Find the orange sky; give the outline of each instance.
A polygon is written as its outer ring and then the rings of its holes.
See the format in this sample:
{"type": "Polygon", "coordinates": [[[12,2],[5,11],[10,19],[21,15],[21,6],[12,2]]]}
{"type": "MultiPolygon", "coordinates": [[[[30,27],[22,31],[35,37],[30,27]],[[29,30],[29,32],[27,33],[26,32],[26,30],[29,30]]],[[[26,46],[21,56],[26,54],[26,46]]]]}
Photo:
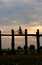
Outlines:
{"type": "MultiPolygon", "coordinates": [[[[24,31],[24,29],[27,29],[29,34],[36,34],[37,29],[41,30],[40,31],[41,34],[42,32],[42,26],[37,26],[39,25],[35,26],[29,26],[25,24],[26,25],[21,25],[22,30],[24,31]]],[[[15,31],[19,29],[17,25],[13,26],[15,25],[11,26],[3,26],[2,28],[0,27],[2,31],[2,33],[6,33],[6,34],[10,33],[11,35],[11,29],[14,29],[15,31]],[[7,30],[6,31],[6,29],[7,29],[7,30]]],[[[7,48],[11,48],[11,37],[2,37],[2,41],[3,39],[2,43],[2,47],[7,48]],[[6,44],[5,42],[6,40],[6,44]],[[9,43],[10,43],[10,44],[9,45],[9,43]]],[[[16,37],[15,38],[15,47],[20,46],[22,46],[23,47],[25,43],[24,40],[25,42],[24,37],[20,36],[21,37],[18,36],[16,37]]],[[[34,44],[36,47],[36,38],[34,37],[30,37],[29,36],[28,41],[29,44],[27,45],[34,44]]],[[[15,34],[16,34],[16,33],[15,32],[15,34]]],[[[42,45],[42,44],[41,43],[41,45],[42,45]]]]}

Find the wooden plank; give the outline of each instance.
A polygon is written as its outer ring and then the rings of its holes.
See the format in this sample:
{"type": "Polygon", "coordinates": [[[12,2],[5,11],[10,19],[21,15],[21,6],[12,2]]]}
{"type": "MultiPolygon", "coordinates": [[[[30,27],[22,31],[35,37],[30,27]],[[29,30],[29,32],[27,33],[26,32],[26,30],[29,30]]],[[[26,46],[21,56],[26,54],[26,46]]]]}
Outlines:
{"type": "Polygon", "coordinates": [[[0,32],[0,56],[2,51],[1,48],[1,30],[0,32]]]}
{"type": "Polygon", "coordinates": [[[12,41],[11,45],[12,49],[12,54],[14,54],[15,47],[15,43],[14,34],[14,30],[10,30],[12,31],[12,41]]]}
{"type": "Polygon", "coordinates": [[[36,33],[37,35],[37,39],[36,37],[37,41],[37,53],[40,54],[40,41],[39,32],[39,28],[36,33]]]}
{"type": "Polygon", "coordinates": [[[25,29],[25,54],[27,54],[27,46],[28,48],[27,41],[27,29],[25,29]]]}
{"type": "MultiPolygon", "coordinates": [[[[25,34],[14,34],[14,36],[25,36],[25,34]]],[[[10,34],[1,34],[1,36],[13,36],[10,34]]],[[[36,36],[36,34],[27,34],[27,36],[36,36]]]]}

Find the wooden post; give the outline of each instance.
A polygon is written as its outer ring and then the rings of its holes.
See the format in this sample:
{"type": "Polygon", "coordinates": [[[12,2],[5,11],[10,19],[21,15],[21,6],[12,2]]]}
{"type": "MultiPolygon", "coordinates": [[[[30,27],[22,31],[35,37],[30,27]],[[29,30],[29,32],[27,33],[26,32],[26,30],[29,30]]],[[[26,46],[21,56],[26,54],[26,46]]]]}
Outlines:
{"type": "Polygon", "coordinates": [[[0,33],[0,56],[2,52],[1,47],[1,30],[0,33]]]}
{"type": "Polygon", "coordinates": [[[25,29],[25,54],[27,54],[27,46],[28,48],[27,41],[27,29],[25,29]]]}
{"type": "Polygon", "coordinates": [[[14,49],[15,45],[14,36],[14,30],[10,30],[12,31],[12,41],[11,46],[12,44],[11,48],[12,46],[12,54],[14,54],[15,47],[14,49]]]}
{"type": "Polygon", "coordinates": [[[37,37],[37,53],[40,54],[40,39],[39,34],[39,30],[38,28],[36,33],[37,37]]]}

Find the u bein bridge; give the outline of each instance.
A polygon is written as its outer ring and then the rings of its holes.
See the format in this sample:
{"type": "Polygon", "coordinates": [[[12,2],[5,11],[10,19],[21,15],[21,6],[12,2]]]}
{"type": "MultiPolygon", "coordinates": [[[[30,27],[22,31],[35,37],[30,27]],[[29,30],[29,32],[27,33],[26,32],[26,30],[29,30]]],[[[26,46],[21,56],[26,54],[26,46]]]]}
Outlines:
{"type": "Polygon", "coordinates": [[[18,34],[13,33],[15,32],[12,28],[11,33],[12,34],[1,34],[1,30],[0,33],[0,56],[2,54],[1,41],[1,37],[4,36],[11,36],[12,37],[11,46],[12,54],[14,54],[15,50],[15,36],[25,36],[25,53],[26,55],[28,51],[27,46],[28,48],[27,43],[27,36],[35,36],[37,41],[37,53],[40,54],[40,38],[42,35],[42,34],[39,34],[39,30],[38,28],[36,34],[27,34],[27,30],[26,28],[24,33],[23,33],[20,25],[19,27],[18,34]]]}

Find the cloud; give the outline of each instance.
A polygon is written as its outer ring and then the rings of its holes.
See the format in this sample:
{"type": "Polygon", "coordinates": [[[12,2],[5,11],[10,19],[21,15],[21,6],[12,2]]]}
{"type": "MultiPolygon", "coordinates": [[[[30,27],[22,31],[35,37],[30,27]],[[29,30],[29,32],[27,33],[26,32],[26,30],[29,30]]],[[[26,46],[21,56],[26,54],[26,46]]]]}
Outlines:
{"type": "MultiPolygon", "coordinates": [[[[25,31],[26,28],[28,30],[28,33],[32,34],[31,33],[33,34],[36,33],[37,29],[39,29],[41,34],[42,33],[42,0],[0,0],[0,29],[2,31],[2,33],[6,33],[7,35],[9,33],[11,34],[11,29],[15,30],[15,34],[17,30],[19,29],[19,26],[21,26],[23,31],[25,31]]],[[[8,41],[8,38],[7,37],[3,37],[6,38],[6,42],[9,43],[10,40],[8,41]],[[7,41],[8,41],[8,42],[7,41]]],[[[32,42],[35,43],[33,38],[33,42],[31,38],[30,41],[32,43],[32,42]]],[[[21,44],[19,40],[16,40],[19,41],[19,42],[16,42],[21,44]]],[[[19,39],[19,37],[16,38],[16,39],[19,39]]],[[[5,43],[5,39],[4,39],[4,43],[5,43]]],[[[6,46],[8,45],[2,44],[6,46]]],[[[21,39],[22,37],[20,37],[21,39]]],[[[25,43],[23,42],[23,43],[25,43]]],[[[23,40],[22,40],[23,41],[23,40]]],[[[17,45],[17,44],[16,44],[17,45]]]]}
{"type": "MultiPolygon", "coordinates": [[[[11,24],[13,22],[13,23],[17,23],[17,21],[19,21],[19,23],[18,24],[22,23],[22,24],[30,24],[32,21],[35,22],[35,21],[41,23],[42,20],[42,6],[36,0],[22,0],[20,1],[20,0],[3,0],[4,1],[4,3],[8,3],[10,6],[7,7],[6,6],[0,8],[0,24],[7,24],[8,25],[8,23],[11,24]],[[7,20],[3,19],[3,18],[7,18],[7,20]],[[26,3],[25,5],[24,2],[26,3]],[[11,4],[12,4],[12,7],[11,4]],[[15,1],[13,2],[13,1],[15,1]],[[27,4],[27,3],[29,3],[27,4]],[[38,7],[38,6],[40,6],[38,7]],[[12,2],[13,2],[13,3],[12,2]],[[14,3],[15,2],[15,3],[14,3]],[[9,3],[10,3],[10,4],[9,3]],[[41,7],[40,7],[41,6],[41,7]]],[[[2,4],[4,5],[3,3],[2,4]]],[[[2,2],[2,1],[1,1],[2,2]]]]}
{"type": "MultiPolygon", "coordinates": [[[[26,28],[28,31],[26,31],[30,34],[36,34],[37,29],[41,30],[40,31],[41,34],[42,32],[42,26],[41,25],[37,25],[36,23],[36,26],[34,22],[34,25],[32,22],[32,25],[30,24],[31,25],[27,24],[29,25],[25,24],[19,24],[21,25],[17,24],[8,25],[4,25],[2,26],[1,24],[0,29],[4,35],[4,33],[7,34],[11,34],[11,30],[12,28],[15,32],[15,34],[20,34],[16,31],[18,31],[20,25],[21,27],[24,32],[23,32],[24,34],[26,28]]],[[[18,37],[17,36],[17,38],[18,38],[18,37]]]]}
{"type": "Polygon", "coordinates": [[[8,6],[14,2],[16,0],[3,0],[4,3],[8,6]]]}
{"type": "Polygon", "coordinates": [[[16,0],[2,0],[7,3],[14,2],[16,0]]]}
{"type": "MultiPolygon", "coordinates": [[[[38,24],[39,23],[40,25],[42,25],[41,23],[42,23],[42,5],[38,3],[38,1],[35,0],[21,0],[21,1],[20,0],[17,0],[15,1],[15,4],[13,4],[13,6],[10,6],[10,7],[9,6],[8,7],[5,7],[5,6],[3,8],[0,8],[0,26],[2,24],[6,25],[6,24],[8,25],[9,24],[11,25],[11,23],[18,23],[18,24],[30,24],[31,23],[34,24],[35,22],[38,24]],[[23,4],[24,2],[29,4],[23,4]],[[21,4],[20,3],[21,3],[21,4]],[[33,22],[33,23],[32,22],[33,22]]],[[[7,3],[11,5],[10,3],[13,2],[13,0],[3,0],[5,3],[7,3]]],[[[5,5],[3,4],[2,0],[0,1],[2,3],[2,5],[5,5]]],[[[40,3],[41,3],[41,0],[40,3]]],[[[35,24],[35,25],[37,25],[35,24]]]]}

